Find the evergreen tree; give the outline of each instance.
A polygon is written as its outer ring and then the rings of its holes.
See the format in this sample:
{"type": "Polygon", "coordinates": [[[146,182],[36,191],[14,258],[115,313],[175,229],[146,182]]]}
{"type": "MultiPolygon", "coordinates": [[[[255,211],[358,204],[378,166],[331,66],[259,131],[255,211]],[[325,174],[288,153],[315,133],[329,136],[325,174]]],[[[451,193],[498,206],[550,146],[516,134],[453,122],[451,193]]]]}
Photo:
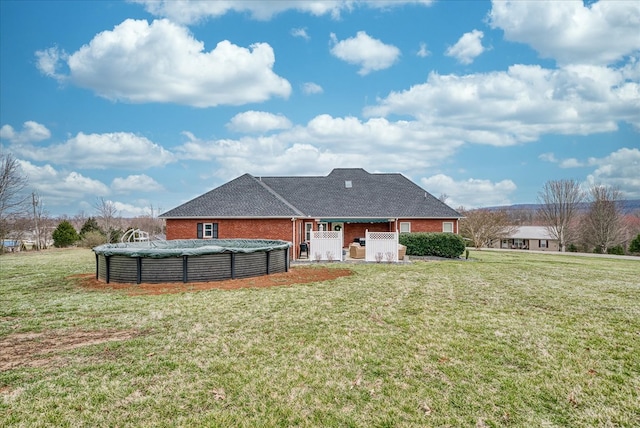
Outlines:
{"type": "Polygon", "coordinates": [[[632,253],[640,253],[640,234],[638,234],[631,242],[629,248],[629,252],[632,253]]]}
{"type": "Polygon", "coordinates": [[[52,237],[54,241],[54,247],[67,247],[73,244],[79,240],[79,235],[71,224],[71,223],[66,220],[63,220],[52,233],[52,237]]]}
{"type": "Polygon", "coordinates": [[[98,232],[103,235],[105,235],[101,228],[99,226],[97,220],[93,217],[89,217],[85,222],[82,227],[80,233],[80,238],[84,237],[86,233],[93,232],[98,232]]]}

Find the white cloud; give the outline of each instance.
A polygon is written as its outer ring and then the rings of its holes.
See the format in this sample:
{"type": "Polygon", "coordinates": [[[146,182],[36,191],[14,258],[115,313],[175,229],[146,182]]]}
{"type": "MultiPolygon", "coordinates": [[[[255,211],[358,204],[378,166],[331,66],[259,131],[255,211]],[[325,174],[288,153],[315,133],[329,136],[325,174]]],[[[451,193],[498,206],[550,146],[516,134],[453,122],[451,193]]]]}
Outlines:
{"type": "Polygon", "coordinates": [[[541,160],[552,163],[557,163],[558,161],[558,159],[556,158],[554,153],[550,152],[546,153],[543,153],[537,157],[541,160]]]}
{"type": "Polygon", "coordinates": [[[280,114],[278,115],[261,111],[247,111],[236,115],[235,115],[226,126],[230,130],[238,132],[253,133],[267,132],[272,130],[285,129],[291,128],[292,124],[285,116],[280,114]]]}
{"type": "Polygon", "coordinates": [[[47,76],[60,80],[64,80],[65,76],[58,73],[58,69],[62,61],[66,61],[68,59],[68,55],[63,51],[55,47],[35,52],[36,58],[36,65],[40,72],[47,76]]]}
{"type": "Polygon", "coordinates": [[[514,182],[508,179],[493,183],[489,180],[471,178],[463,181],[457,181],[446,175],[440,174],[420,179],[421,186],[434,195],[447,194],[449,197],[447,204],[453,207],[459,207],[472,208],[492,206],[507,205],[511,203],[509,197],[517,188],[514,182]]]}
{"type": "Polygon", "coordinates": [[[331,54],[338,58],[351,64],[358,65],[361,67],[357,74],[366,75],[373,71],[385,69],[390,67],[396,62],[400,55],[400,50],[395,46],[385,44],[379,40],[372,38],[363,31],[359,31],[355,37],[338,41],[336,35],[332,33],[331,38],[332,43],[331,54]]]}
{"type": "Polygon", "coordinates": [[[51,137],[50,131],[43,125],[33,121],[24,122],[22,131],[15,131],[14,128],[9,125],[3,125],[0,129],[0,138],[5,139],[15,144],[20,144],[43,141],[51,137]]]}
{"type": "Polygon", "coordinates": [[[86,196],[103,196],[109,194],[109,189],[103,182],[86,177],[79,173],[74,171],[68,172],[62,172],[57,170],[49,164],[42,166],[37,166],[27,161],[21,160],[19,162],[22,169],[29,179],[30,186],[37,190],[45,202],[56,204],[65,204],[82,198],[86,196]]]}
{"type": "Polygon", "coordinates": [[[324,0],[308,1],[292,0],[270,1],[241,0],[231,1],[186,1],[164,0],[133,0],[134,2],[143,4],[146,10],[153,15],[167,17],[176,22],[183,23],[194,23],[210,17],[218,17],[233,11],[242,13],[247,11],[253,19],[262,20],[268,20],[278,14],[289,10],[293,10],[318,16],[329,14],[335,19],[339,18],[344,11],[348,12],[357,7],[366,7],[380,9],[386,9],[411,4],[429,6],[434,0],[324,0]]]}
{"type": "Polygon", "coordinates": [[[117,177],[112,181],[111,187],[116,193],[156,192],[164,190],[163,186],[161,185],[152,178],[143,174],[141,175],[131,175],[125,178],[117,177]]]}
{"type": "Polygon", "coordinates": [[[538,156],[539,159],[543,161],[553,163],[557,163],[560,168],[576,168],[585,166],[585,163],[582,162],[575,158],[568,158],[560,160],[561,159],[556,158],[555,154],[551,152],[547,153],[544,153],[538,156]]]}
{"type": "Polygon", "coordinates": [[[420,42],[420,47],[416,55],[423,58],[428,56],[432,54],[431,53],[427,48],[427,47],[426,43],[422,42],[421,44],[420,42]]]}
{"type": "Polygon", "coordinates": [[[306,28],[293,28],[290,33],[294,37],[298,37],[302,38],[306,40],[307,40],[311,39],[306,30],[306,28]]]}
{"type": "Polygon", "coordinates": [[[628,55],[637,56],[640,49],[640,37],[637,32],[640,27],[640,3],[636,1],[599,1],[587,5],[582,1],[501,1],[493,0],[489,18],[490,26],[504,30],[506,40],[529,44],[545,58],[553,58],[561,64],[576,63],[598,64],[602,65],[613,63],[628,55]]]}
{"type": "Polygon", "coordinates": [[[614,186],[621,190],[625,198],[634,199],[640,198],[640,149],[634,148],[623,148],[614,152],[603,158],[589,158],[589,164],[597,166],[597,169],[587,177],[588,184],[598,184],[614,186]]]}
{"type": "Polygon", "coordinates": [[[481,40],[485,34],[481,31],[477,30],[472,30],[474,31],[463,34],[456,44],[448,48],[445,55],[454,57],[461,63],[466,65],[471,64],[476,57],[483,53],[485,49],[482,45],[481,40]]]}
{"type": "Polygon", "coordinates": [[[502,146],[534,141],[544,134],[571,134],[586,135],[617,130],[618,122],[625,121],[640,129],[640,84],[626,80],[624,71],[594,66],[574,66],[556,70],[545,69],[539,66],[513,65],[505,72],[495,72],[464,75],[440,75],[432,72],[425,83],[415,85],[403,92],[392,92],[385,98],[378,100],[378,105],[365,108],[365,116],[411,115],[420,121],[433,126],[451,127],[472,134],[467,141],[502,146]]]}
{"type": "Polygon", "coordinates": [[[319,85],[315,83],[311,82],[307,82],[302,85],[302,92],[307,95],[324,93],[323,92],[323,88],[319,85]]]}
{"type": "MultiPolygon", "coordinates": [[[[193,38],[187,29],[166,20],[157,20],[149,24],[144,20],[127,19],[112,30],[99,33],[92,40],[66,59],[69,70],[68,80],[74,84],[94,91],[101,96],[111,100],[121,100],[134,103],[158,102],[183,104],[198,107],[208,107],[222,105],[238,105],[255,102],[263,102],[274,96],[289,97],[292,87],[287,80],[275,74],[272,69],[275,62],[274,50],[266,43],[251,44],[250,49],[237,46],[226,40],[219,42],[213,51],[205,52],[203,43],[193,38]]],[[[46,66],[39,61],[40,70],[50,73],[55,67],[50,64],[52,55],[40,51],[36,53],[40,58],[47,57],[46,66]]],[[[65,61],[60,55],[58,60],[65,61]]]]}
{"type": "Polygon", "coordinates": [[[336,167],[347,167],[362,166],[372,170],[418,172],[436,166],[454,154],[464,141],[456,130],[426,126],[418,122],[397,121],[391,122],[383,118],[373,118],[364,122],[355,117],[333,117],[327,114],[316,116],[304,126],[297,126],[268,136],[244,137],[239,139],[201,140],[190,133],[183,133],[189,140],[175,150],[180,159],[189,159],[216,163],[221,166],[216,175],[224,180],[230,178],[239,171],[250,171],[255,175],[280,174],[284,170],[305,175],[316,173],[321,175],[336,167]],[[373,152],[370,147],[377,147],[373,152]]]}
{"type": "Polygon", "coordinates": [[[94,134],[79,133],[62,144],[55,144],[44,147],[24,146],[13,146],[14,151],[23,157],[33,160],[74,166],[85,169],[90,168],[102,169],[109,168],[126,168],[145,169],[157,166],[162,166],[174,161],[174,155],[162,147],[143,137],[130,133],[120,132],[116,133],[94,134]]]}
{"type": "Polygon", "coordinates": [[[576,158],[566,158],[568,159],[563,159],[558,165],[562,168],[576,168],[586,166],[576,158]]]}
{"type": "Polygon", "coordinates": [[[138,206],[131,204],[121,202],[117,201],[107,201],[113,204],[119,216],[127,218],[139,217],[140,216],[145,216],[149,214],[148,208],[145,206],[138,206]]]}

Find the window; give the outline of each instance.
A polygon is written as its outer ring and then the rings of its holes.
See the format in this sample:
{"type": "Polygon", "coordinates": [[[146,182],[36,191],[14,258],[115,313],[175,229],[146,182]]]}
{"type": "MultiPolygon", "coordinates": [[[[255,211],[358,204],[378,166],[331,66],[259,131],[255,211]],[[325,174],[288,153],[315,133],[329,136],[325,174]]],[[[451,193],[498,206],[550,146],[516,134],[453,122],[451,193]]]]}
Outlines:
{"type": "Polygon", "coordinates": [[[539,240],[539,248],[548,248],[548,240],[539,240]]]}
{"type": "Polygon", "coordinates": [[[411,223],[409,222],[400,222],[400,233],[410,233],[411,231],[411,223]]]}
{"type": "Polygon", "coordinates": [[[453,222],[443,222],[443,232],[453,233],[453,222]]]}
{"type": "Polygon", "coordinates": [[[313,229],[313,223],[305,223],[305,241],[309,242],[311,237],[311,232],[313,229]]]}
{"type": "Polygon", "coordinates": [[[197,223],[197,239],[218,239],[218,223],[197,223]]]}

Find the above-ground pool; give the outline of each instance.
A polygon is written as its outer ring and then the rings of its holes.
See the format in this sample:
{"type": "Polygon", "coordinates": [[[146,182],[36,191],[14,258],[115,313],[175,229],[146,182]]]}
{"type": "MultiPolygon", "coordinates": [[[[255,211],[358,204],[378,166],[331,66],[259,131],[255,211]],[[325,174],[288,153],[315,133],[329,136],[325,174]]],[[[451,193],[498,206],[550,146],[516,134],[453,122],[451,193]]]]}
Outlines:
{"type": "Polygon", "coordinates": [[[105,282],[134,283],[193,282],[202,282],[258,276],[288,271],[290,242],[271,240],[200,240],[176,240],[106,244],[93,248],[96,258],[96,278],[105,282]]]}

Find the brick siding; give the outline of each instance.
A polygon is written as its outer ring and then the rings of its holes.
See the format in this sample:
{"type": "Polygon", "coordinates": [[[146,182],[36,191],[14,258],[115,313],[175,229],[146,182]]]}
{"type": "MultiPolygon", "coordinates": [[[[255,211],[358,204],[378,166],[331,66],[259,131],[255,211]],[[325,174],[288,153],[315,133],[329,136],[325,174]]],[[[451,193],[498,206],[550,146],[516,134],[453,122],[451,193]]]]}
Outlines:
{"type": "MultiPolygon", "coordinates": [[[[272,239],[293,242],[296,247],[303,239],[304,222],[314,222],[314,230],[318,230],[318,225],[313,220],[305,219],[296,220],[296,238],[292,237],[293,229],[291,219],[285,219],[166,219],[166,235],[168,240],[179,239],[197,239],[197,223],[218,223],[218,239],[272,239]]],[[[345,223],[343,230],[345,247],[358,238],[365,237],[365,230],[374,231],[392,231],[396,228],[394,223],[345,223]]],[[[406,221],[411,222],[411,232],[443,232],[443,222],[448,221],[454,222],[454,233],[458,232],[458,220],[426,219],[399,219],[398,223],[406,221]]]]}
{"type": "Polygon", "coordinates": [[[290,219],[192,219],[166,219],[166,236],[168,240],[179,239],[197,239],[197,223],[218,223],[218,239],[274,239],[278,240],[291,241],[292,237],[292,223],[290,219]]]}

